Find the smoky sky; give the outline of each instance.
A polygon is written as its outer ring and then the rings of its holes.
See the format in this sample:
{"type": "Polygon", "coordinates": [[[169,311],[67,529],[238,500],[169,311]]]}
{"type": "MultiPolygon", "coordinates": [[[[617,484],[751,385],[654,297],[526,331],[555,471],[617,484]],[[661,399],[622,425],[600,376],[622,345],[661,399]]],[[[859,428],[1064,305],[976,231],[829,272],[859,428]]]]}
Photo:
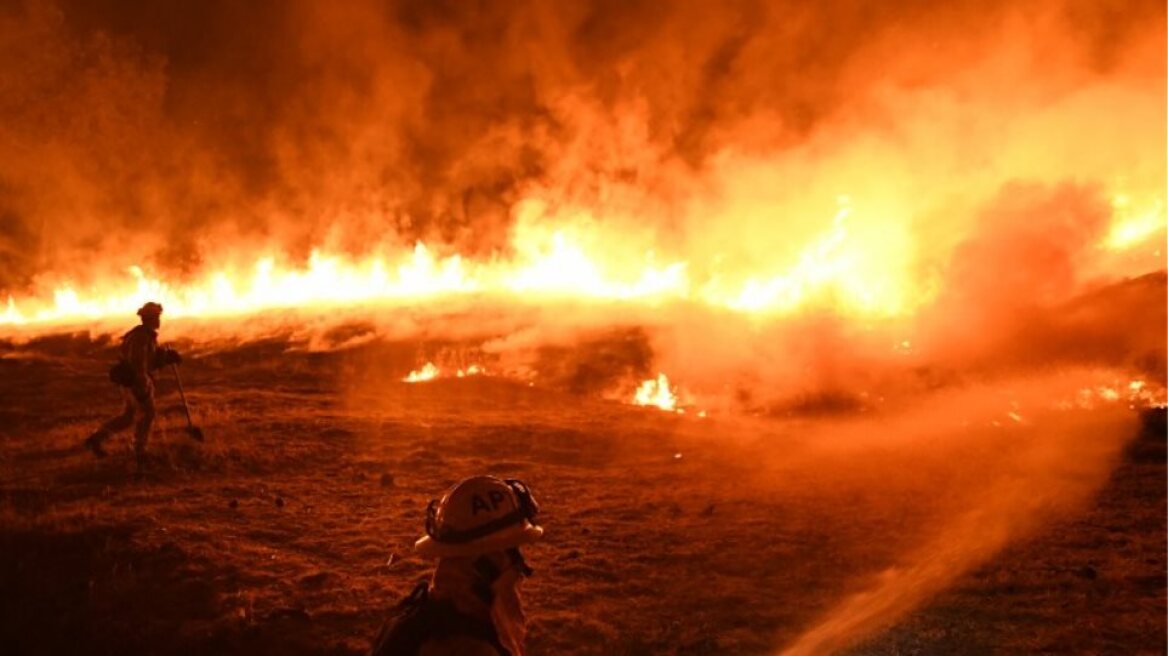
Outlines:
{"type": "Polygon", "coordinates": [[[983,54],[1010,11],[1042,17],[1075,46],[1072,56],[1089,76],[1108,77],[1139,34],[1164,29],[1163,3],[1127,2],[952,3],[656,2],[644,0],[449,2],[413,0],[374,2],[19,0],[0,4],[0,290],[19,291],[44,271],[85,270],[111,254],[173,272],[194,271],[211,250],[239,243],[274,244],[295,259],[326,240],[352,252],[387,235],[456,245],[462,252],[487,253],[504,248],[511,209],[527,187],[544,181],[561,164],[566,144],[588,137],[573,107],[584,105],[591,120],[606,122],[633,105],[643,109],[648,155],[631,167],[616,157],[580,161],[579,172],[637,178],[656,166],[699,172],[728,141],[746,141],[746,147],[779,150],[797,145],[861,96],[866,86],[895,74],[904,85],[944,85],[950,74],[983,54]],[[910,67],[891,66],[888,43],[907,56],[917,63],[910,67]],[[744,140],[742,126],[763,122],[767,128],[744,140]]]}

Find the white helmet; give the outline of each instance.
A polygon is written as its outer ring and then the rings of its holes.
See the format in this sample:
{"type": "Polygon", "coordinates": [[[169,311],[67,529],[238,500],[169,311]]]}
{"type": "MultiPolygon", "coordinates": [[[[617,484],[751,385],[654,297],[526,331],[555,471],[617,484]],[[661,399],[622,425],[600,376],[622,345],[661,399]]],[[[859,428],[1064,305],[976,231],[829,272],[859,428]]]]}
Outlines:
{"type": "Polygon", "coordinates": [[[537,541],[543,536],[543,529],[534,522],[539,508],[526,484],[513,479],[501,479],[491,476],[476,476],[462,481],[447,491],[440,500],[432,500],[427,508],[426,535],[417,540],[414,548],[419,554],[429,557],[464,557],[504,550],[537,541]]]}

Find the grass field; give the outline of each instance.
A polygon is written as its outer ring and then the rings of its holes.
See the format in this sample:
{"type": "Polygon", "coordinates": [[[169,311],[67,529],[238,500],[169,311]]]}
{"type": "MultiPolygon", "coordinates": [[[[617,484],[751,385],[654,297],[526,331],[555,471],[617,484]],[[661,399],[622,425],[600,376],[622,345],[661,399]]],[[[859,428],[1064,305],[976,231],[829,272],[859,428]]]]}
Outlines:
{"type": "Polygon", "coordinates": [[[147,475],[135,482],[128,436],[112,442],[112,456],[98,462],[79,443],[120,401],[104,375],[110,343],[76,334],[5,345],[0,362],[0,639],[6,654],[59,653],[81,646],[93,653],[360,653],[386,611],[429,567],[409,551],[421,527],[426,501],[463,476],[485,472],[526,479],[542,504],[547,540],[527,550],[536,574],[525,584],[532,654],[687,654],[846,653],[864,654],[1165,653],[1165,443],[1162,417],[1117,406],[1052,410],[1045,401],[1089,383],[1093,372],[1048,374],[948,388],[880,413],[804,413],[781,417],[685,416],[621,404],[559,384],[482,377],[404,384],[417,344],[380,343],[326,353],[292,352],[278,339],[219,349],[190,346],[183,379],[207,443],[189,440],[169,375],[161,375],[161,407],[147,475]],[[1001,401],[1007,390],[1024,419],[1011,422],[1001,401]]]}

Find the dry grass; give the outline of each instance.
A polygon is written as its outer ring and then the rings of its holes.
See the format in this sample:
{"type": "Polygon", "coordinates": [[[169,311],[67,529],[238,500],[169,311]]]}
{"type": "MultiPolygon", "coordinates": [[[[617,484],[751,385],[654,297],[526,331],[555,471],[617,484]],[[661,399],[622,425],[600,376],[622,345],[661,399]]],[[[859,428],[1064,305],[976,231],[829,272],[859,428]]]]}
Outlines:
{"type": "MultiPolygon", "coordinates": [[[[817,453],[805,436],[827,422],[747,424],[686,419],[550,389],[488,379],[406,386],[396,381],[409,366],[411,346],[380,351],[374,367],[367,352],[285,355],[283,343],[267,343],[202,355],[184,368],[190,398],[209,442],[188,441],[166,386],[160,391],[168,410],[151,445],[153,464],[143,481],[132,481],[128,441],[116,442],[113,457],[97,462],[79,448],[80,440],[118,404],[104,377],[103,344],[65,338],[11,350],[0,362],[0,587],[0,639],[7,653],[59,653],[81,645],[93,653],[357,653],[365,648],[383,613],[428,567],[409,553],[427,499],[464,475],[486,472],[524,478],[534,487],[545,510],[548,541],[528,551],[537,575],[526,584],[532,654],[764,654],[790,643],[848,596],[906,558],[953,510],[974,502],[976,481],[1028,474],[1000,437],[987,448],[977,438],[940,449],[873,446],[855,463],[855,451],[817,453]]],[[[1165,648],[1165,507],[1163,434],[1147,431],[1098,480],[1071,481],[1086,497],[1036,512],[1039,520],[1006,548],[891,627],[847,648],[857,654],[1163,653],[1165,648]]]]}

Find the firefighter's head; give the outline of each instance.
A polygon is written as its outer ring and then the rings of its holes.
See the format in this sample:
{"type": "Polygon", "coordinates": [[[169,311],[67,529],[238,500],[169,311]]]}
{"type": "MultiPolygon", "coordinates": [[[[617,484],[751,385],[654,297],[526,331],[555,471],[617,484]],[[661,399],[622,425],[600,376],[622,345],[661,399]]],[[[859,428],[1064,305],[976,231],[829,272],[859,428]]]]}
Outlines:
{"type": "Polygon", "coordinates": [[[155,302],[148,302],[138,309],[137,314],[140,318],[142,324],[150,328],[157,329],[160,327],[160,318],[164,308],[159,304],[155,302]]]}
{"type": "Polygon", "coordinates": [[[526,485],[520,481],[511,479],[504,480],[491,476],[476,476],[462,481],[447,491],[440,500],[432,500],[427,510],[426,535],[415,542],[415,549],[419,554],[429,557],[471,557],[494,552],[508,551],[539,540],[543,534],[543,529],[535,523],[538,506],[526,485]]]}

